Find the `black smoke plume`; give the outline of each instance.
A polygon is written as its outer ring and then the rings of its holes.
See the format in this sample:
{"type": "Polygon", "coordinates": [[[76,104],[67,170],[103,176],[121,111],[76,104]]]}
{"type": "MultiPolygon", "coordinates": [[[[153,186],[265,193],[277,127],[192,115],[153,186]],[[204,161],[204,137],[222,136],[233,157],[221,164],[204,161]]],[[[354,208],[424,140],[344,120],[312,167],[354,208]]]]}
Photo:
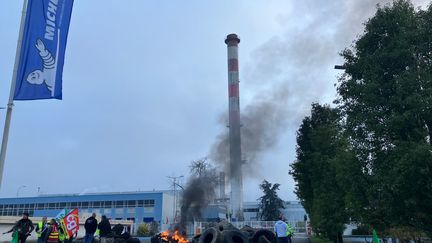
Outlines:
{"type": "Polygon", "coordinates": [[[183,226],[187,222],[195,220],[200,220],[201,218],[202,209],[206,207],[214,200],[215,196],[215,190],[217,186],[218,180],[215,168],[214,168],[208,163],[206,158],[194,161],[192,161],[191,170],[191,175],[184,190],[182,194],[181,209],[181,218],[180,222],[183,226]]]}

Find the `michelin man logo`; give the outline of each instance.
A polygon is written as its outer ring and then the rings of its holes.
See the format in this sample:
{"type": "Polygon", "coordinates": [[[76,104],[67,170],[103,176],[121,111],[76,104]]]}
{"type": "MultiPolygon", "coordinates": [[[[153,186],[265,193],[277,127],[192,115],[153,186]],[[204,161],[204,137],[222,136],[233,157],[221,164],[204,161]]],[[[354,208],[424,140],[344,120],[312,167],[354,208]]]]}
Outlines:
{"type": "Polygon", "coordinates": [[[50,91],[53,92],[53,88],[55,84],[56,68],[56,60],[52,55],[46,48],[44,44],[41,39],[38,39],[35,45],[43,62],[43,70],[35,70],[30,73],[27,78],[27,81],[32,84],[41,85],[45,83],[50,91]]]}

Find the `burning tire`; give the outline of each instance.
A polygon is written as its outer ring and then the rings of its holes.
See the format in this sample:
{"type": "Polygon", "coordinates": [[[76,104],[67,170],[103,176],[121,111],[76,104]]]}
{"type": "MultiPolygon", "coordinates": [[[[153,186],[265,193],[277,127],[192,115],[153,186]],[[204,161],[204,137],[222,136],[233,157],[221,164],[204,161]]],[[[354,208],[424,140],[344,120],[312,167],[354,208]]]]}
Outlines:
{"type": "Polygon", "coordinates": [[[223,235],[224,243],[249,243],[249,241],[248,237],[239,230],[225,230],[224,232],[223,230],[223,235]]]}
{"type": "Polygon", "coordinates": [[[277,240],[275,235],[272,231],[263,229],[260,229],[255,232],[251,240],[251,243],[258,243],[261,236],[265,236],[265,237],[269,242],[273,243],[277,243],[277,240]]]}
{"type": "Polygon", "coordinates": [[[222,243],[223,237],[222,239],[220,231],[217,228],[213,227],[211,228],[209,228],[203,232],[198,241],[198,243],[222,243]]]}

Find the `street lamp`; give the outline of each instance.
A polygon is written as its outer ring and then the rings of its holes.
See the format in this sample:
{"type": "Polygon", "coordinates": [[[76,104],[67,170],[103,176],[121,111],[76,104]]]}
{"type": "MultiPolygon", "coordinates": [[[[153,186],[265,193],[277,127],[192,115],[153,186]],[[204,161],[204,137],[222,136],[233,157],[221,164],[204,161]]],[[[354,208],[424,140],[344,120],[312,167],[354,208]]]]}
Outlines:
{"type": "Polygon", "coordinates": [[[20,188],[21,189],[26,187],[26,185],[20,185],[22,186],[18,187],[16,195],[16,197],[19,197],[20,188]]]}

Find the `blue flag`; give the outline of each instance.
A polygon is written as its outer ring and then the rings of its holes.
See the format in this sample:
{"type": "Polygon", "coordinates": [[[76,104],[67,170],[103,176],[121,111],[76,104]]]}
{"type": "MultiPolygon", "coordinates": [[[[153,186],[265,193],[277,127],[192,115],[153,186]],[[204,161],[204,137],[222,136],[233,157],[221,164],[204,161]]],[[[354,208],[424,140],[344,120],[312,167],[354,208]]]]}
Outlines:
{"type": "Polygon", "coordinates": [[[21,48],[19,55],[19,62],[17,72],[14,100],[24,100],[47,99],[62,99],[62,75],[66,45],[69,26],[73,3],[73,0],[28,0],[27,10],[22,37],[21,48]]]}

